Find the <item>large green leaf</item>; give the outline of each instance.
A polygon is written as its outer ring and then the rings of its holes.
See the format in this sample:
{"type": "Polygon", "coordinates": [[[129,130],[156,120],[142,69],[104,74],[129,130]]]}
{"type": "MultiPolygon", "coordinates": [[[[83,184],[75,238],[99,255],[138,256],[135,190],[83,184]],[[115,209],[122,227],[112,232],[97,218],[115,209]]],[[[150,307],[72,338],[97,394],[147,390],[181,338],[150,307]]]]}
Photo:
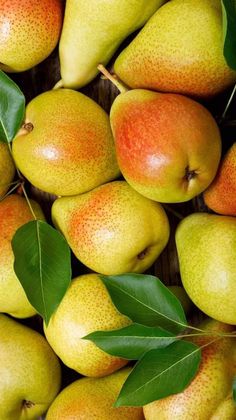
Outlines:
{"type": "Polygon", "coordinates": [[[201,352],[200,348],[189,342],[181,341],[178,341],[163,349],[152,350],[145,354],[143,358],[137,363],[122,388],[118,398],[115,404],[116,407],[123,406],[142,406],[151,402],[168,396],[177,393],[182,392],[194,377],[198,370],[201,358],[201,352]]]}
{"type": "Polygon", "coordinates": [[[224,55],[228,65],[233,69],[236,70],[236,4],[235,0],[222,0],[223,23],[224,48],[224,55]]]}
{"type": "Polygon", "coordinates": [[[22,123],[24,117],[25,111],[25,98],[23,94],[19,88],[5,73],[0,70],[0,141],[5,142],[11,142],[15,136],[19,129],[22,123]]]}
{"type": "Polygon", "coordinates": [[[187,327],[187,323],[184,311],[179,301],[173,293],[156,277],[149,275],[129,273],[131,274],[127,274],[114,276],[100,276],[102,280],[107,288],[112,300],[114,304],[121,313],[127,316],[134,322],[149,326],[158,326],[174,333],[178,333],[187,327]]]}
{"type": "Polygon", "coordinates": [[[56,230],[44,221],[34,220],[24,225],[17,230],[12,241],[12,246],[15,258],[14,266],[15,272],[22,285],[29,300],[32,305],[42,316],[47,324],[50,318],[62,299],[70,283],[71,277],[71,271],[70,250],[67,243],[62,235],[56,230]]]}
{"type": "Polygon", "coordinates": [[[128,326],[118,330],[106,331],[100,331],[94,332],[83,338],[88,339],[92,341],[100,348],[104,351],[112,355],[132,360],[138,360],[149,350],[157,348],[163,348],[169,345],[177,339],[169,332],[157,327],[149,327],[134,323],[128,326]]]}

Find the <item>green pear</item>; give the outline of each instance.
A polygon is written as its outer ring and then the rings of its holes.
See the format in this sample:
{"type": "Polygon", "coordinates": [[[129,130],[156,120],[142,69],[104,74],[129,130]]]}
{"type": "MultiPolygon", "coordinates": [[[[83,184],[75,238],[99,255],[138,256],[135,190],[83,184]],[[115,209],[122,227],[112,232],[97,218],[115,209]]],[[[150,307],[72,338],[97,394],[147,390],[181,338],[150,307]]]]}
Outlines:
{"type": "Polygon", "coordinates": [[[131,368],[125,368],[106,377],[97,379],[93,378],[83,378],[76,381],[67,387],[59,394],[50,407],[45,420],[85,419],[110,420],[144,420],[143,411],[141,407],[124,407],[114,408],[113,405],[117,398],[123,384],[131,371],[131,368]]]}
{"type": "Polygon", "coordinates": [[[196,213],[188,216],[180,222],[177,228],[176,235],[176,241],[181,277],[184,287],[187,293],[196,306],[209,316],[222,322],[235,325],[236,323],[236,313],[235,309],[236,305],[236,218],[228,216],[222,216],[203,213],[196,213]]]}
{"type": "MultiPolygon", "coordinates": [[[[26,200],[26,199],[16,194],[10,195],[0,202],[0,287],[1,291],[0,296],[0,312],[5,312],[17,318],[24,318],[33,316],[36,312],[29,302],[22,286],[15,274],[13,266],[14,262],[14,256],[11,245],[11,241],[18,228],[34,219],[26,200]]],[[[37,218],[40,219],[44,219],[44,216],[40,207],[35,201],[30,200],[31,205],[37,218]]]]}
{"type": "Polygon", "coordinates": [[[112,356],[99,349],[95,344],[88,340],[84,340],[83,337],[92,332],[100,330],[110,330],[122,328],[132,323],[127,317],[118,312],[112,302],[109,294],[101,279],[95,274],[86,274],[73,279],[71,284],[56,311],[50,319],[48,326],[44,325],[44,329],[47,340],[55,352],[63,362],[67,366],[86,376],[95,377],[100,377],[108,375],[126,365],[129,361],[116,357],[112,356]]]}
{"type": "Polygon", "coordinates": [[[197,102],[182,95],[167,93],[160,93],[142,89],[134,89],[118,95],[112,105],[110,115],[111,125],[114,137],[118,163],[123,176],[132,187],[141,194],[153,200],[160,202],[172,203],[188,201],[205,190],[215,177],[221,156],[221,141],[219,129],[214,119],[207,109],[197,102]]]}
{"type": "Polygon", "coordinates": [[[91,99],[81,93],[68,89],[59,89],[43,93],[32,100],[27,106],[25,123],[13,142],[13,156],[17,166],[25,177],[35,186],[46,192],[58,195],[71,195],[83,193],[115,178],[119,175],[119,169],[117,164],[113,139],[108,116],[102,108],[91,99]]]}
{"type": "MultiPolygon", "coordinates": [[[[203,420],[235,420],[236,416],[236,407],[232,400],[232,386],[233,378],[236,372],[235,363],[235,338],[222,338],[207,346],[202,349],[202,358],[199,370],[197,374],[188,387],[182,392],[154,402],[149,404],[144,407],[144,415],[146,420],[188,420],[192,419],[203,420]]],[[[212,320],[208,320],[205,326],[201,324],[201,328],[207,329],[221,333],[227,333],[232,332],[233,328],[228,325],[222,324],[212,320]]],[[[203,347],[217,336],[203,336],[198,338],[192,338],[191,341],[203,347]]]]}
{"type": "Polygon", "coordinates": [[[154,14],[141,31],[126,49],[122,51],[115,62],[114,69],[119,78],[132,88],[146,88],[159,91],[177,93],[200,97],[208,97],[216,94],[228,87],[236,81],[236,72],[229,68],[223,54],[223,44],[224,40],[222,24],[222,13],[220,0],[170,0],[154,14]]]}
{"type": "Polygon", "coordinates": [[[120,274],[128,272],[143,272],[149,268],[157,258],[167,244],[169,236],[169,223],[164,210],[160,204],[144,197],[131,188],[125,181],[115,181],[101,186],[85,194],[76,196],[59,198],[53,203],[52,212],[52,219],[54,224],[64,235],[69,245],[79,260],[93,271],[104,274],[120,274]]]}
{"type": "Polygon", "coordinates": [[[12,181],[14,177],[15,171],[15,167],[8,148],[8,145],[0,142],[0,198],[3,197],[8,190],[12,181]]]}
{"type": "Polygon", "coordinates": [[[27,327],[0,313],[0,420],[35,420],[48,409],[49,406],[56,396],[60,388],[60,383],[61,375],[59,362],[57,358],[43,336],[27,327]]]}
{"type": "Polygon", "coordinates": [[[61,0],[5,0],[0,2],[0,14],[1,18],[0,31],[0,69],[9,72],[21,72],[30,69],[48,57],[55,47],[59,39],[62,25],[63,13],[63,4],[61,0]]]}
{"type": "Polygon", "coordinates": [[[59,47],[61,74],[63,80],[58,83],[66,87],[75,88],[79,88],[85,85],[93,79],[98,73],[97,67],[99,63],[107,64],[114,53],[123,40],[131,33],[142,26],[148,19],[166,0],[92,0],[88,1],[78,0],[67,0],[66,5],[64,21],[59,47]]]}

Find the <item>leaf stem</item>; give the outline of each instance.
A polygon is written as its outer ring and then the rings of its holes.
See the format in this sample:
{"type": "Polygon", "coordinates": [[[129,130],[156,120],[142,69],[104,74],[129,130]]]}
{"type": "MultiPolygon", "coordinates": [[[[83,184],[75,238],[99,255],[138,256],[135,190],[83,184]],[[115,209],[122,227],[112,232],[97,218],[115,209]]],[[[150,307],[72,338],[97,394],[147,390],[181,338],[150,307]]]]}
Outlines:
{"type": "Polygon", "coordinates": [[[26,191],[25,188],[24,184],[22,182],[22,189],[26,200],[31,212],[33,216],[34,220],[38,220],[37,219],[31,204],[26,191]]]}
{"type": "Polygon", "coordinates": [[[0,202],[2,201],[8,196],[21,185],[21,182],[18,181],[4,196],[0,197],[0,202]]]}

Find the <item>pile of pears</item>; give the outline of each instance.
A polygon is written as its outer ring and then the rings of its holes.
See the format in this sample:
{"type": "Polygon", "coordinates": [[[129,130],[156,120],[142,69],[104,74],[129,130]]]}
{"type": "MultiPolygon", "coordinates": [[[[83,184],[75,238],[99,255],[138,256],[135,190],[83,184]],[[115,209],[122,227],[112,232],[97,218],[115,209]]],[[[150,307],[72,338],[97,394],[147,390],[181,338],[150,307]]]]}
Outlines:
{"type": "MultiPolygon", "coordinates": [[[[45,60],[56,56],[58,46],[61,77],[50,90],[42,92],[27,104],[23,124],[10,146],[0,142],[0,420],[16,420],[35,419],[46,412],[46,419],[151,420],[189,419],[236,420],[236,409],[230,392],[236,371],[236,342],[231,338],[225,338],[203,349],[199,372],[185,391],[141,407],[112,407],[131,369],[127,360],[107,354],[83,336],[95,331],[118,329],[130,325],[131,320],[117,311],[99,276],[146,272],[151,269],[174,235],[183,290],[179,295],[192,302],[207,318],[201,326],[205,331],[234,332],[236,318],[236,143],[222,139],[218,124],[209,110],[208,103],[236,83],[236,73],[226,62],[223,52],[222,8],[220,0],[65,0],[5,0],[0,6],[0,69],[8,73],[26,72],[45,60]],[[12,194],[11,187],[19,175],[24,182],[53,200],[50,217],[52,223],[65,237],[80,268],[47,326],[39,322],[39,316],[29,301],[14,271],[14,258],[11,241],[17,229],[33,219],[30,206],[38,220],[46,220],[39,203],[22,196],[21,188],[12,194]],[[193,199],[202,201],[204,210],[189,214],[180,221],[174,233],[168,212],[175,214],[175,207],[193,199]],[[90,92],[97,83],[104,85],[104,94],[113,83],[115,95],[108,114],[100,104],[83,92],[90,92]],[[64,366],[73,370],[77,379],[65,387],[64,366]]],[[[206,334],[193,341],[204,346],[206,334]]]]}

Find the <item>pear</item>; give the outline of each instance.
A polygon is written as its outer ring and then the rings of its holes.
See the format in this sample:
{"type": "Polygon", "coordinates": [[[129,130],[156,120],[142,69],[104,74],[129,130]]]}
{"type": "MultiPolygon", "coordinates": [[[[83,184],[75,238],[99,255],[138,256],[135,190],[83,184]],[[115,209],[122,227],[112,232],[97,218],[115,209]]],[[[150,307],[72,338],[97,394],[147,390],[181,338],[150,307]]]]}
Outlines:
{"type": "Polygon", "coordinates": [[[122,41],[131,33],[142,26],[148,19],[166,0],[96,0],[85,1],[83,0],[66,0],[66,6],[63,27],[59,46],[60,62],[62,80],[58,84],[71,88],[79,88],[85,85],[93,79],[98,73],[97,67],[99,63],[107,64],[122,41]]]}
{"type": "Polygon", "coordinates": [[[61,0],[5,0],[0,3],[0,69],[9,72],[21,72],[30,69],[48,57],[55,47],[58,42],[62,25],[63,13],[63,5],[61,0]]]}
{"type": "Polygon", "coordinates": [[[128,318],[118,312],[112,302],[109,294],[101,279],[95,274],[86,274],[73,279],[71,284],[56,311],[50,319],[48,326],[43,326],[47,340],[55,352],[63,362],[67,366],[86,376],[95,377],[100,377],[108,375],[124,366],[128,361],[108,354],[99,349],[95,344],[88,340],[84,340],[83,337],[92,332],[99,330],[110,330],[122,328],[132,323],[128,318]]]}
{"type": "Polygon", "coordinates": [[[83,195],[59,198],[53,203],[52,212],[52,219],[54,224],[64,235],[74,253],[81,262],[94,271],[104,274],[120,274],[128,272],[143,272],[151,266],[167,244],[169,236],[169,223],[164,210],[159,203],[154,202],[140,195],[124,181],[115,181],[101,186],[83,195]]]}
{"type": "Polygon", "coordinates": [[[61,376],[59,361],[46,341],[44,337],[35,331],[0,313],[0,419],[3,420],[34,420],[46,411],[51,403],[59,392],[61,376]]]}
{"type": "Polygon", "coordinates": [[[213,181],[204,193],[204,200],[208,207],[215,211],[215,212],[223,215],[227,215],[236,216],[236,143],[234,143],[223,158],[219,168],[217,172],[216,176],[213,181]]]}
{"type": "MultiPolygon", "coordinates": [[[[15,274],[13,266],[14,262],[14,257],[11,245],[11,241],[17,229],[28,222],[34,219],[27,203],[26,199],[16,194],[12,194],[0,202],[0,287],[1,291],[0,296],[0,312],[5,312],[17,318],[24,318],[33,316],[36,312],[29,302],[22,286],[15,274]]],[[[39,205],[31,199],[30,202],[38,219],[45,219],[39,205]]]]}
{"type": "Polygon", "coordinates": [[[124,382],[131,371],[131,368],[125,368],[106,377],[97,379],[93,378],[83,378],[76,381],[67,387],[59,394],[50,407],[45,420],[55,420],[78,419],[123,420],[143,420],[144,418],[142,408],[136,407],[124,407],[114,408],[113,406],[124,382]]]}
{"type": "Polygon", "coordinates": [[[188,201],[208,187],[214,178],[219,164],[221,153],[221,142],[219,130],[215,121],[207,109],[192,99],[177,94],[159,93],[143,89],[135,89],[120,94],[113,103],[110,114],[111,124],[115,142],[118,163],[123,176],[130,185],[141,194],[153,200],[160,202],[172,203],[188,201]]]}
{"type": "Polygon", "coordinates": [[[108,116],[102,108],[91,99],[81,93],[68,89],[59,89],[42,93],[31,101],[26,108],[26,118],[25,123],[13,142],[13,154],[16,164],[24,176],[35,186],[43,191],[58,195],[71,195],[83,193],[115,178],[119,175],[119,169],[116,160],[114,144],[108,116]]]}
{"type": "Polygon", "coordinates": [[[7,192],[14,177],[15,171],[15,167],[8,148],[8,145],[0,142],[0,198],[3,197],[6,192],[7,192]]]}
{"type": "MultiPolygon", "coordinates": [[[[197,374],[188,387],[182,392],[154,402],[149,404],[144,407],[144,415],[146,420],[154,420],[158,419],[163,420],[187,420],[191,419],[204,420],[235,420],[236,416],[236,408],[232,400],[231,392],[233,377],[236,371],[235,358],[235,346],[234,339],[227,338],[223,338],[202,349],[202,358],[199,370],[197,374]]],[[[227,333],[232,331],[232,327],[221,324],[218,325],[208,321],[208,328],[223,333],[227,333]]],[[[195,343],[202,346],[214,339],[214,337],[205,337],[190,339],[195,343]]]]}
{"type": "Polygon", "coordinates": [[[234,325],[236,324],[236,259],[236,218],[228,216],[222,216],[205,213],[195,213],[182,220],[178,226],[176,232],[176,241],[182,282],[187,293],[196,306],[209,316],[222,322],[234,325]]]}
{"type": "Polygon", "coordinates": [[[168,2],[157,11],[127,48],[118,56],[114,66],[115,73],[129,86],[133,88],[146,88],[166,92],[178,93],[200,97],[208,97],[216,94],[225,89],[236,81],[236,72],[229,68],[223,54],[223,40],[221,0],[173,0],[168,2]]]}

